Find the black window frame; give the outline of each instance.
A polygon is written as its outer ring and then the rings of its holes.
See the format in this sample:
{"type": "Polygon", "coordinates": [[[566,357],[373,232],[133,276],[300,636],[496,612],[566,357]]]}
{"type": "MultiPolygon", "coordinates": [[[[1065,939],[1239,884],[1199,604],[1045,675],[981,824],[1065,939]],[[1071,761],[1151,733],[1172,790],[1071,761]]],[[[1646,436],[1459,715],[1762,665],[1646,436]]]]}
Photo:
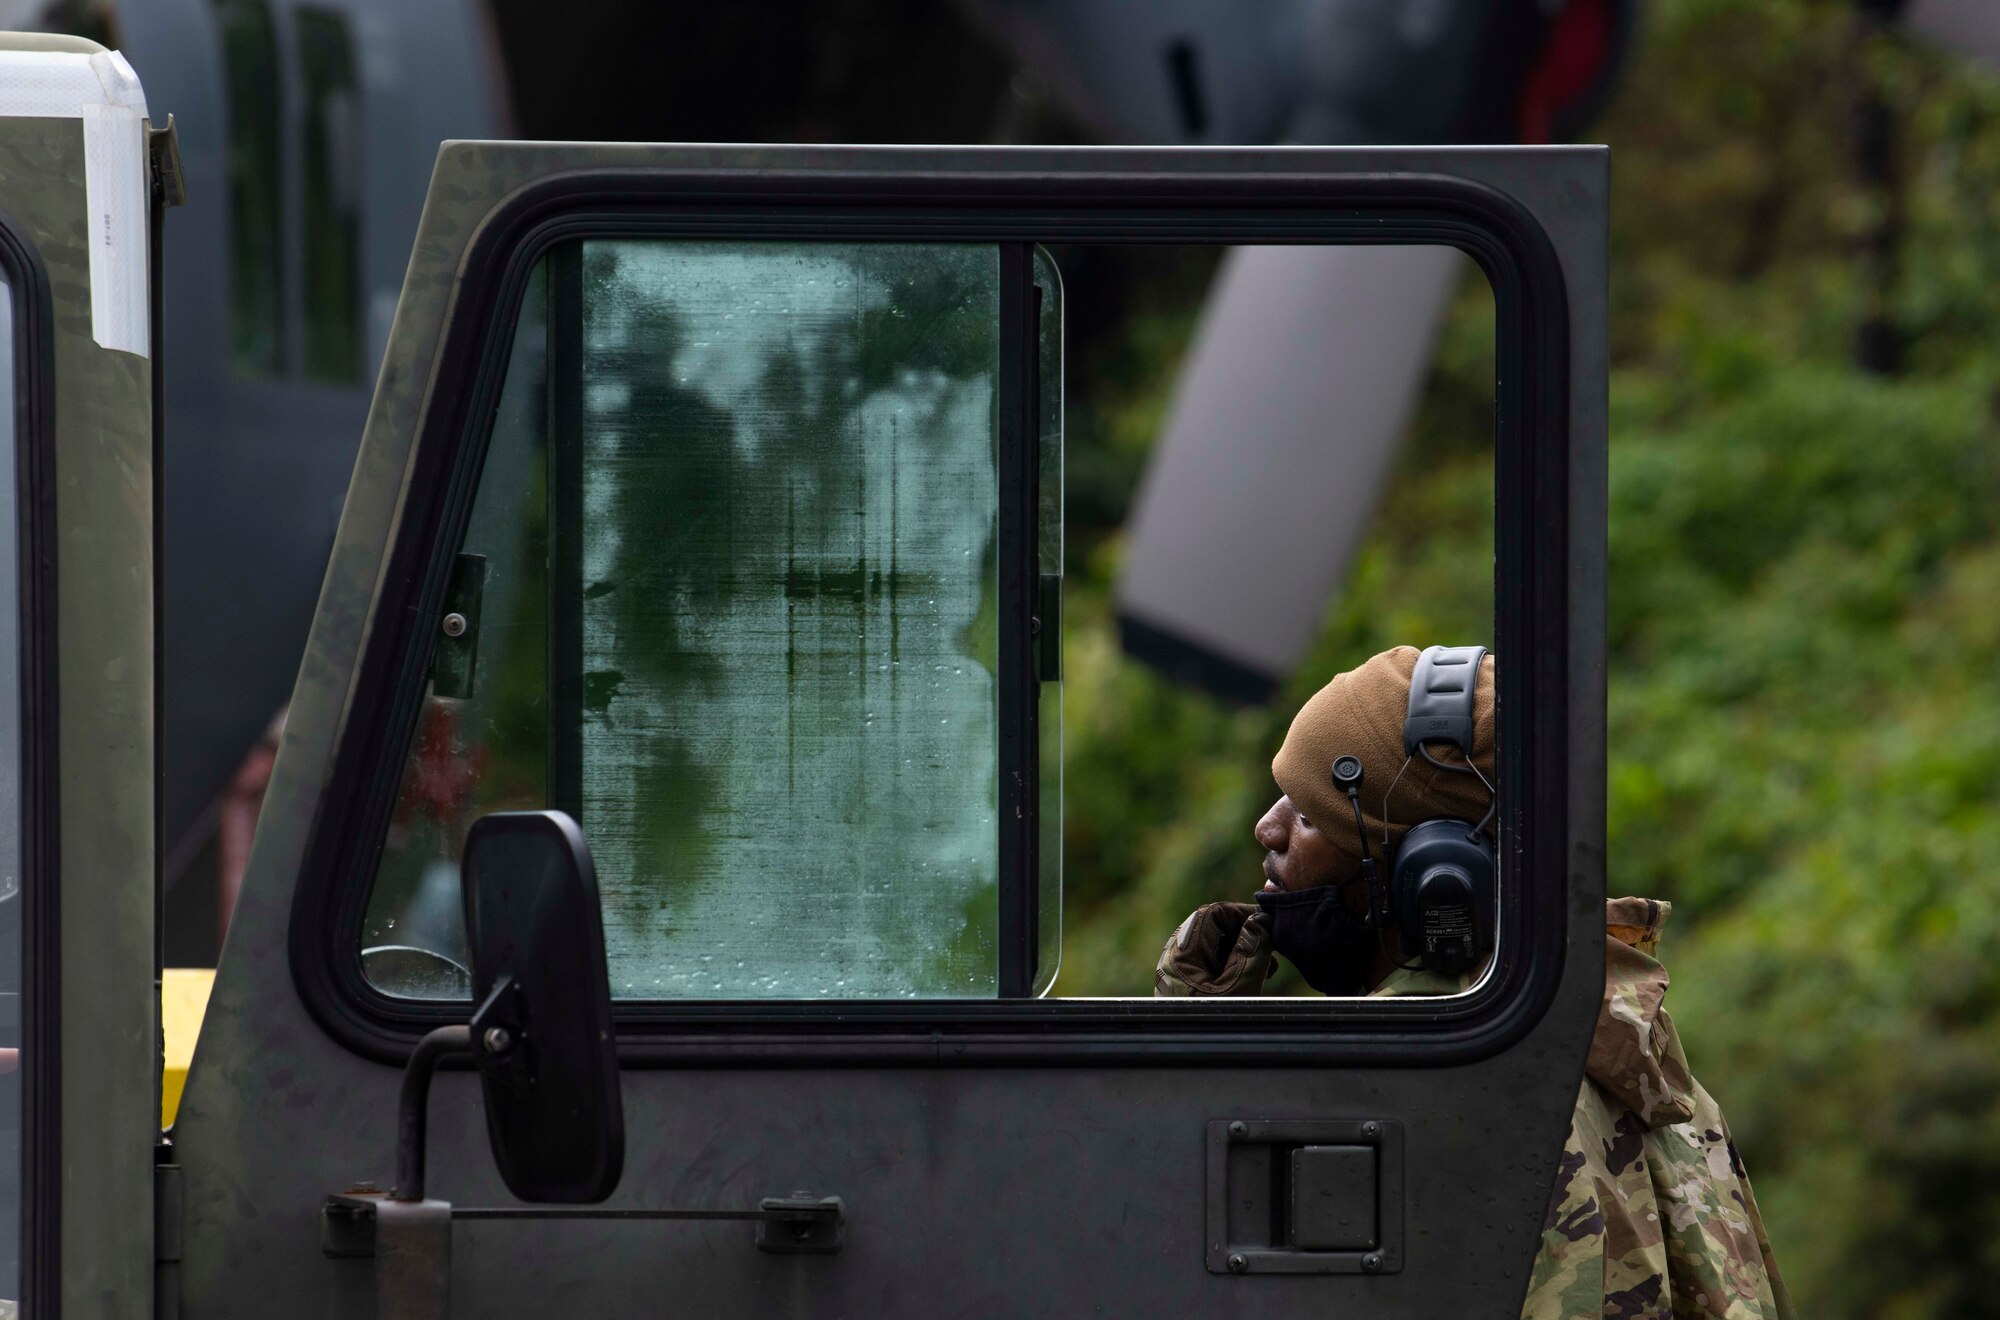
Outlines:
{"type": "Polygon", "coordinates": [[[1002,992],[1033,983],[1035,868],[1034,663],[1029,627],[1036,580],[1032,245],[1040,243],[1445,245],[1467,252],[1489,279],[1496,306],[1495,650],[1509,659],[1497,672],[1503,936],[1490,974],[1468,994],[1444,999],[1144,1001],[1031,999],[876,1001],[621,1001],[614,1012],[625,1066],[1082,1063],[1450,1065],[1490,1056],[1527,1034],[1553,1000],[1567,940],[1566,888],[1569,608],[1569,310],[1561,261],[1540,222],[1499,189],[1438,174],[824,174],[801,171],[722,179],[699,171],[602,169],[552,175],[517,190],[487,216],[468,250],[442,338],[399,517],[294,898],[288,949],[296,987],[315,1020],[348,1049],[387,1062],[401,1061],[424,1030],[465,1017],[466,1004],[396,999],[369,986],[359,964],[361,922],[429,664],[437,609],[474,493],[524,286],[540,256],[567,239],[632,237],[996,243],[1001,247],[1001,603],[1021,626],[1001,633],[1001,765],[1018,764],[1021,779],[1002,774],[1001,882],[1002,992]],[[1009,490],[1009,463],[1028,469],[1009,490]]]}
{"type": "Polygon", "coordinates": [[[18,594],[22,977],[21,1070],[23,1098],[20,1167],[20,1314],[54,1315],[59,1307],[62,1158],[61,1106],[58,671],[56,662],[55,367],[53,300],[45,264],[26,230],[0,210],[0,267],[12,289],[18,594]]]}

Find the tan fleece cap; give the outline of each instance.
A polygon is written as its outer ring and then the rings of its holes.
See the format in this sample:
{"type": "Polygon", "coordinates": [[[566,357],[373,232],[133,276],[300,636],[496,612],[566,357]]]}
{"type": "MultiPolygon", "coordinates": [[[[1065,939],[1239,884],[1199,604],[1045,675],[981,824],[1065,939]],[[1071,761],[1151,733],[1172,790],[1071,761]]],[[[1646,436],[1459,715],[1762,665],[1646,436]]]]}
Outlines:
{"type": "MultiPolygon", "coordinates": [[[[1293,721],[1271,769],[1278,786],[1331,844],[1359,868],[1361,853],[1348,800],[1331,782],[1331,763],[1342,755],[1355,755],[1363,764],[1363,779],[1359,794],[1370,846],[1379,862],[1383,854],[1383,828],[1387,819],[1391,849],[1414,824],[1443,815],[1479,822],[1490,805],[1486,788],[1474,775],[1440,769],[1418,755],[1404,768],[1403,730],[1411,681],[1420,652],[1405,645],[1376,655],[1360,666],[1335,677],[1306,702],[1293,721]],[[1394,781],[1394,800],[1383,803],[1394,781]]],[[[1493,779],[1495,741],[1494,656],[1483,659],[1475,693],[1473,761],[1489,782],[1493,779]]],[[[1458,758],[1455,748],[1434,745],[1433,754],[1446,763],[1458,758]]]]}

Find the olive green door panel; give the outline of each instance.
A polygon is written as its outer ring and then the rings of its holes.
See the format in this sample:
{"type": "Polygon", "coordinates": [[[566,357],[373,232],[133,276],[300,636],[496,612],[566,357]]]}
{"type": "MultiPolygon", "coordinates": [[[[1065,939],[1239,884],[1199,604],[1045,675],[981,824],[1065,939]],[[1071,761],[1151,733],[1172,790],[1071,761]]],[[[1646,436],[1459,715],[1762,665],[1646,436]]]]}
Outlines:
{"type": "MultiPolygon", "coordinates": [[[[52,1252],[66,1318],[150,1315],[154,1269],[151,1195],[160,1081],[154,923],[154,580],[152,363],[146,355],[144,253],[137,254],[138,283],[98,313],[116,311],[125,330],[109,337],[129,348],[104,348],[101,318],[93,312],[93,250],[107,240],[102,214],[94,226],[85,128],[79,105],[66,116],[0,117],[0,206],[12,231],[32,245],[48,279],[53,413],[53,516],[42,573],[54,575],[53,697],[35,695],[55,742],[40,771],[58,800],[55,848],[61,870],[26,876],[54,904],[60,1041],[55,1058],[37,1061],[57,1069],[59,1211],[41,1243],[52,1252]]],[[[147,234],[147,181],[142,148],[130,155],[133,177],[121,179],[139,213],[116,217],[119,237],[147,234]]],[[[36,59],[88,62],[88,51],[41,52],[36,59]]],[[[142,108],[124,127],[141,134],[142,108]]]]}
{"type": "MultiPolygon", "coordinates": [[[[761,148],[448,143],[441,153],[248,871],[180,1109],[176,1144],[185,1179],[181,1304],[194,1317],[263,1316],[279,1296],[344,1316],[371,1313],[371,1263],[322,1253],[320,1208],[327,1193],[393,1178],[398,1059],[425,1027],[469,1012],[449,977],[424,990],[363,962],[426,883],[449,899],[455,833],[484,809],[576,804],[605,877],[613,968],[639,969],[618,1008],[627,1148],[614,1208],[745,1210],[799,1190],[843,1198],[847,1243],[831,1256],[759,1252],[750,1223],[672,1220],[461,1221],[453,1226],[454,1315],[688,1313],[707,1315],[1517,1315],[1602,989],[1606,157],[1598,149],[1064,150],[761,148]],[[1503,320],[1498,489],[1539,521],[1499,547],[1501,644],[1518,643],[1501,702],[1524,751],[1502,770],[1503,875],[1513,887],[1494,973],[1468,995],[1419,1003],[1038,1000],[1032,781],[951,772],[882,782],[940,811],[938,851],[964,864],[938,902],[978,936],[921,969],[970,979],[962,991],[812,939],[816,887],[768,883],[763,839],[866,838],[869,821],[827,769],[857,722],[903,710],[911,753],[1022,768],[1035,752],[1037,557],[1034,360],[1032,244],[1102,233],[1127,242],[1155,221],[1185,239],[1458,242],[1488,266],[1503,320]],[[823,245],[953,244],[971,343],[964,360],[878,377],[952,424],[951,443],[858,405],[821,435],[779,369],[735,376],[708,357],[784,279],[840,278],[823,245]],[[1212,1123],[1384,1124],[1375,1185],[1401,1223],[1395,1251],[1356,1273],[1239,1273],[1209,1239],[1212,1123]],[[721,556],[679,517],[777,525],[791,503],[762,488],[710,506],[658,495],[762,467],[693,461],[725,441],[845,512],[822,563],[721,556]],[[648,771],[712,727],[734,791],[783,807],[768,823],[744,813],[741,873],[667,829],[625,828],[621,813],[678,789],[648,771]],[[632,320],[674,321],[642,382],[675,421],[658,429],[594,364],[633,350],[623,321],[577,319],[574,343],[522,309],[561,310],[560,281],[596,271],[595,297],[625,279],[655,290],[632,320]],[[919,502],[965,544],[924,570],[939,588],[905,600],[865,572],[873,529],[918,507],[869,484],[955,463],[951,493],[919,502]],[[439,710],[486,731],[505,728],[514,674],[552,708],[573,697],[573,719],[537,724],[517,767],[493,749],[477,782],[434,776],[420,754],[439,710]],[[870,676],[838,667],[876,636],[876,605],[939,611],[908,654],[942,667],[919,700],[875,706],[870,676]],[[703,938],[754,951],[753,884],[801,922],[766,940],[791,982],[759,991],[751,967],[702,970],[703,938]],[[589,421],[580,472],[508,441],[520,428],[561,439],[589,421]],[[679,904],[615,885],[651,869],[715,881],[679,904]],[[824,724],[760,725],[741,688],[809,703],[824,724]],[[665,648],[701,667],[621,706],[665,648]],[[609,476],[637,463],[655,503],[627,509],[609,476]],[[557,382],[582,346],[574,393],[520,394],[521,381],[557,382]],[[877,475],[875,422],[913,447],[877,475]],[[519,610],[569,582],[575,616],[519,610]],[[744,629],[768,627],[791,651],[739,648],[744,629]],[[591,252],[654,245],[620,274],[591,252]],[[586,754],[629,778],[574,781],[586,754]],[[564,509],[586,513],[576,545],[562,545],[564,509]],[[623,603],[634,580],[671,606],[623,603]],[[748,288],[706,298],[719,271],[748,288]],[[481,558],[476,621],[465,582],[481,558]],[[716,586],[749,562],[757,583],[716,586]],[[749,258],[714,245],[772,243],[749,258]]],[[[465,1206],[511,1205],[494,1170],[474,1076],[447,1072],[431,1097],[429,1194],[465,1206]]],[[[896,839],[829,870],[827,888],[886,858],[881,884],[901,884],[926,856],[896,839]]],[[[894,308],[847,289],[835,337],[862,343],[894,308]]],[[[804,334],[784,372],[828,361],[804,334]]],[[[1352,1204],[1306,1235],[1345,1240],[1352,1204]]],[[[1335,1142],[1324,1169],[1367,1159],[1335,1142]]]]}

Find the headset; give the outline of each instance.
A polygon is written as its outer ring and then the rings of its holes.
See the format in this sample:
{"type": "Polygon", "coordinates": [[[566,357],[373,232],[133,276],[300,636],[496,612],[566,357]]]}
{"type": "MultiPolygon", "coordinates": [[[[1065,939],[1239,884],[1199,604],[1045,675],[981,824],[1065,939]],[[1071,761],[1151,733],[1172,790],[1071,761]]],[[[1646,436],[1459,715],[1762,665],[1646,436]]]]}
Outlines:
{"type": "Polygon", "coordinates": [[[1380,932],[1397,931],[1402,957],[1418,957],[1425,969],[1455,975],[1471,971],[1494,944],[1496,854],[1484,828],[1497,808],[1497,794],[1473,762],[1475,695],[1486,647],[1429,647],[1421,653],[1412,677],[1404,727],[1405,762],[1383,798],[1384,849],[1387,854],[1388,801],[1410,761],[1419,756],[1441,769],[1477,775],[1489,791],[1488,815],[1477,824],[1456,818],[1434,818],[1413,825],[1395,851],[1387,889],[1379,884],[1359,803],[1363,763],[1347,754],[1335,759],[1331,772],[1334,786],[1348,795],[1362,843],[1364,881],[1368,890],[1369,920],[1380,932]],[[1463,762],[1440,761],[1429,748],[1439,742],[1458,747],[1463,762]]]}

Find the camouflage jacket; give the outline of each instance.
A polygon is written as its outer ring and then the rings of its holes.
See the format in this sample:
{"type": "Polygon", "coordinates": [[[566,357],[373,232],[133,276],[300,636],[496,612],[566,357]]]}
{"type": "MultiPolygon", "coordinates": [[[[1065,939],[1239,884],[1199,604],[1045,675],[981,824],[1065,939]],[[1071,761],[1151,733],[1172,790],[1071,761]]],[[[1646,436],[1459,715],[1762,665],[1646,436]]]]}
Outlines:
{"type": "MultiPolygon", "coordinates": [[[[1691,1075],[1674,1026],[1663,1005],[1669,975],[1654,954],[1671,905],[1625,897],[1608,902],[1605,992],[1522,1312],[1524,1320],[1694,1320],[1796,1320],[1740,1158],[1716,1103],[1691,1075]]],[[[1269,967],[1269,944],[1250,904],[1215,904],[1192,915],[1169,939],[1156,972],[1156,995],[1257,994],[1269,967]]],[[[1464,989],[1468,981],[1419,970],[1396,972],[1374,992],[1379,995],[1451,994],[1464,989]]]]}
{"type": "Polygon", "coordinates": [[[1671,908],[1664,902],[1626,897],[1607,903],[1606,988],[1523,1311],[1524,1320],[1715,1318],[1719,1320],[1793,1320],[1796,1316],[1775,1261],[1745,1169],[1717,1104],[1692,1076],[1671,1018],[1662,1006],[1670,977],[1653,953],[1671,908]]]}

